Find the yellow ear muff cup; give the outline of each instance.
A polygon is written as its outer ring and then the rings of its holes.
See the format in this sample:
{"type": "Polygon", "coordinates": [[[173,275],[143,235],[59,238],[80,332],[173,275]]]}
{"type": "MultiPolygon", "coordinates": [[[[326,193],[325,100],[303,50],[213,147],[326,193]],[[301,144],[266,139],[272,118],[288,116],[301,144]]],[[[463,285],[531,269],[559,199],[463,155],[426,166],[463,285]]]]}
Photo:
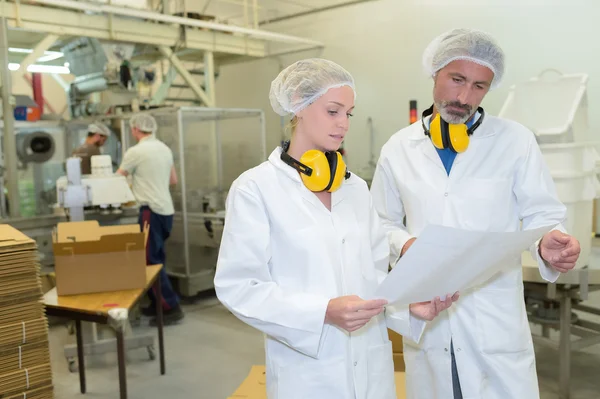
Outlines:
{"type": "Polygon", "coordinates": [[[342,155],[338,152],[336,152],[332,155],[337,158],[337,163],[336,161],[334,166],[332,162],[332,166],[336,167],[332,170],[333,176],[333,180],[330,187],[328,191],[333,192],[337,190],[342,184],[345,178],[346,170],[346,165],[343,160],[342,155]]]}
{"type": "Polygon", "coordinates": [[[459,124],[455,125],[448,125],[449,133],[449,143],[451,147],[455,152],[460,153],[464,152],[468,147],[470,139],[469,138],[467,126],[464,124],[459,124]]]}
{"type": "Polygon", "coordinates": [[[430,132],[430,137],[433,144],[436,148],[440,149],[444,149],[443,136],[442,138],[441,118],[439,112],[431,121],[429,130],[430,132]]]}
{"type": "Polygon", "coordinates": [[[306,187],[311,191],[316,192],[323,191],[329,184],[331,178],[331,174],[328,160],[323,152],[316,150],[309,150],[301,157],[300,162],[312,169],[311,177],[301,173],[301,178],[306,187]]]}

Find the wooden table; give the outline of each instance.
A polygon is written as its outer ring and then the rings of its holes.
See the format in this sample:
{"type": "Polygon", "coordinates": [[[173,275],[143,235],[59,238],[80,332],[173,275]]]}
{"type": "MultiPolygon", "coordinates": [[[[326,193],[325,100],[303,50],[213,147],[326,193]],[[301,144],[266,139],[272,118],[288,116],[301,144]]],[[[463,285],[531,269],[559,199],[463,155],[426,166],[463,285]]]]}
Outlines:
{"type": "MultiPolygon", "coordinates": [[[[86,393],[86,383],[84,361],[84,347],[81,324],[82,321],[104,324],[108,324],[110,317],[108,313],[111,308],[126,308],[129,312],[138,302],[149,288],[154,287],[156,291],[156,305],[159,346],[160,367],[161,375],[165,374],[164,344],[163,329],[162,293],[159,275],[162,265],[147,266],[146,273],[146,287],[142,289],[67,296],[57,296],[56,287],[44,295],[44,302],[47,315],[66,318],[74,320],[76,324],[78,362],[81,393],[86,393]]],[[[122,328],[116,328],[120,395],[120,399],[127,399],[124,337],[122,328]]]]}

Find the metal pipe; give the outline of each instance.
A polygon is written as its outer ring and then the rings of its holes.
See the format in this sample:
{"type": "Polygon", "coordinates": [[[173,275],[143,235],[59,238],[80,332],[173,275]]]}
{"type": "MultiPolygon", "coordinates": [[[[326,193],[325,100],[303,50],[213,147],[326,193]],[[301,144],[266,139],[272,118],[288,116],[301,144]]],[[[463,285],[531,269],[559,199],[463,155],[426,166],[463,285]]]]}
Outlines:
{"type": "Polygon", "coordinates": [[[183,222],[184,242],[184,254],[186,275],[187,279],[191,277],[190,267],[188,226],[186,180],[185,157],[185,151],[183,127],[183,120],[182,111],[180,108],[177,112],[177,121],[179,141],[179,150],[180,176],[179,181],[181,185],[181,194],[183,222]]]}
{"type": "Polygon", "coordinates": [[[571,308],[572,302],[571,298],[565,295],[561,298],[560,313],[560,333],[559,356],[559,395],[561,399],[568,399],[570,395],[571,358],[572,343],[571,342],[571,308]]]}
{"type": "Polygon", "coordinates": [[[253,0],[253,29],[259,29],[258,12],[258,0],[253,0]]]}
{"type": "Polygon", "coordinates": [[[160,13],[130,8],[87,3],[70,0],[36,0],[37,4],[47,5],[83,11],[89,11],[99,13],[112,14],[168,23],[204,28],[217,31],[237,33],[258,39],[280,42],[309,44],[318,45],[324,45],[316,41],[278,33],[267,31],[251,29],[229,25],[206,21],[197,20],[169,15],[165,15],[160,13]]]}
{"type": "Polygon", "coordinates": [[[32,85],[34,101],[39,107],[42,115],[44,111],[44,99],[43,94],[42,77],[41,73],[32,73],[32,85]]]}
{"type": "Polygon", "coordinates": [[[214,58],[214,54],[210,51],[204,52],[205,84],[206,91],[209,98],[212,104],[212,108],[216,106],[216,86],[215,77],[214,58]]]}
{"type": "Polygon", "coordinates": [[[346,2],[313,9],[289,15],[285,15],[280,17],[262,21],[258,25],[263,25],[287,20],[310,15],[321,12],[328,11],[343,7],[354,5],[371,1],[375,0],[355,0],[346,2]]]}
{"type": "Polygon", "coordinates": [[[3,134],[3,141],[5,165],[5,174],[3,170],[4,182],[8,182],[9,213],[12,218],[20,216],[20,202],[18,186],[17,169],[17,155],[16,140],[14,128],[14,120],[13,109],[11,103],[11,96],[12,88],[11,75],[8,66],[9,61],[8,56],[8,36],[7,21],[5,17],[0,17],[0,76],[2,84],[1,90],[2,98],[3,117],[4,123],[2,132],[3,134]]]}
{"type": "Polygon", "coordinates": [[[585,320],[580,319],[579,321],[578,319],[577,325],[581,327],[586,329],[591,330],[598,332],[600,332],[600,324],[591,321],[585,320]]]}
{"type": "Polygon", "coordinates": [[[573,305],[573,309],[596,315],[600,315],[600,309],[598,308],[593,307],[584,305],[573,305]]]}

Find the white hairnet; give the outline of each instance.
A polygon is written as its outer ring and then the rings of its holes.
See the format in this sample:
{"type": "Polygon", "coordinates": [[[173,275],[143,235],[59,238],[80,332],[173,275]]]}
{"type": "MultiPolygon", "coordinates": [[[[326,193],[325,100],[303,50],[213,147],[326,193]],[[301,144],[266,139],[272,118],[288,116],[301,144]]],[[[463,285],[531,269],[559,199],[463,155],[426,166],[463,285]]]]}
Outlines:
{"type": "Polygon", "coordinates": [[[157,130],[157,123],[155,119],[152,115],[145,113],[139,113],[141,114],[136,114],[132,116],[129,123],[131,128],[136,128],[145,133],[154,134],[157,130]]]}
{"type": "Polygon", "coordinates": [[[108,137],[112,134],[111,133],[107,126],[99,122],[94,122],[96,123],[89,124],[87,129],[88,133],[100,134],[101,135],[108,137]]]}
{"type": "Polygon", "coordinates": [[[311,104],[330,89],[345,86],[351,87],[356,95],[353,77],[343,68],[334,62],[323,59],[313,58],[298,61],[280,72],[276,79],[272,81],[269,97],[273,109],[277,114],[284,116],[297,113],[311,104]]]}
{"type": "Polygon", "coordinates": [[[425,69],[430,76],[434,76],[438,71],[453,61],[458,60],[468,60],[484,66],[488,68],[494,73],[494,77],[492,81],[491,88],[497,87],[500,83],[504,74],[505,65],[504,54],[501,48],[491,36],[485,32],[469,29],[454,29],[439,36],[430,43],[423,54],[423,65],[425,69]]]}

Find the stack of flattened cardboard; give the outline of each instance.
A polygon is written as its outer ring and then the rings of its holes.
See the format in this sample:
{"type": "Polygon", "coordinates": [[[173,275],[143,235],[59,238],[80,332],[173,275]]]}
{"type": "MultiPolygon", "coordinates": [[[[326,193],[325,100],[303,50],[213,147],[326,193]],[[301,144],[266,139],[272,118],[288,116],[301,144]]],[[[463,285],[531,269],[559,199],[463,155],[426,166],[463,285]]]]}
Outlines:
{"type": "Polygon", "coordinates": [[[405,365],[403,351],[403,340],[401,335],[397,333],[392,330],[388,329],[389,338],[392,343],[394,370],[397,372],[405,372],[405,365]]]}
{"type": "Polygon", "coordinates": [[[38,253],[35,241],[8,225],[0,225],[0,398],[53,399],[53,391],[48,340],[48,325],[41,300],[42,296],[39,275],[38,253]]]}

